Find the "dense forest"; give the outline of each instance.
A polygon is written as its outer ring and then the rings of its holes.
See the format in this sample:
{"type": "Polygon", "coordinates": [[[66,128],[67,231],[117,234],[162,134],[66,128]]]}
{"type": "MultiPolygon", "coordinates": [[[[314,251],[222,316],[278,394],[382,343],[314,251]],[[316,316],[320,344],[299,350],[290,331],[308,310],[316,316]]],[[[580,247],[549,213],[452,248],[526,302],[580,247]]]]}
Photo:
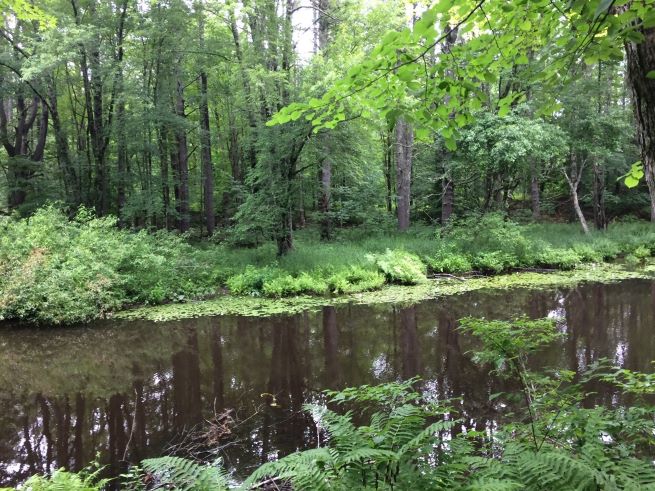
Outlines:
{"type": "Polygon", "coordinates": [[[388,221],[394,216],[400,231],[417,222],[446,225],[451,218],[476,212],[501,211],[521,219],[579,220],[586,231],[589,219],[599,229],[621,216],[655,217],[653,173],[654,15],[650,2],[440,2],[436,7],[402,2],[256,0],[231,2],[169,0],[153,2],[42,1],[36,11],[26,2],[4,3],[0,65],[0,136],[4,150],[0,180],[3,211],[25,217],[47,203],[58,203],[71,213],[83,204],[99,216],[116,215],[122,228],[174,229],[249,247],[275,238],[280,255],[293,248],[293,231],[315,223],[321,238],[329,240],[335,228],[388,221]],[[631,172],[647,179],[631,191],[619,177],[631,172]]]}
{"type": "Polygon", "coordinates": [[[29,2],[4,1],[0,59],[0,139],[2,143],[0,269],[0,317],[59,323],[100,317],[135,304],[155,304],[207,298],[223,292],[277,297],[301,294],[337,294],[375,290],[388,283],[423,284],[427,274],[498,273],[524,268],[569,268],[626,256],[629,262],[643,262],[655,249],[648,219],[655,220],[655,12],[652,1],[495,1],[445,0],[435,3],[299,0],[104,2],[85,0],[29,2]]]}
{"type": "Polygon", "coordinates": [[[594,490],[655,489],[655,443],[651,338],[655,279],[655,0],[0,0],[0,368],[0,484],[32,491],[295,489],[594,490]]]}

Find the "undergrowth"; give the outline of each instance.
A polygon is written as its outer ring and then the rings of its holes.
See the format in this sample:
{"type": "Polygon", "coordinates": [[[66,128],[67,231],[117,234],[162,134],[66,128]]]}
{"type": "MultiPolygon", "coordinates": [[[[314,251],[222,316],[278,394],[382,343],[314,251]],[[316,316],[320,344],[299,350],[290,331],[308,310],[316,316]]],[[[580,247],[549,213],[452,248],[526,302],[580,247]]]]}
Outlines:
{"type": "Polygon", "coordinates": [[[607,261],[624,256],[629,264],[639,265],[655,252],[655,229],[646,223],[621,223],[613,225],[606,231],[582,235],[574,225],[560,224],[519,225],[496,213],[462,219],[439,231],[420,225],[406,234],[383,232],[363,235],[356,230],[341,230],[333,242],[318,241],[314,230],[297,231],[295,251],[277,258],[273,242],[251,249],[233,249],[222,243],[190,243],[186,237],[163,231],[152,233],[118,229],[114,218],[96,218],[85,208],[72,220],[53,207],[48,207],[21,221],[3,217],[0,222],[0,319],[19,319],[51,324],[80,322],[101,317],[133,305],[153,305],[212,297],[225,291],[233,294],[276,298],[300,295],[336,295],[376,290],[387,284],[415,285],[425,282],[427,275],[442,273],[459,275],[467,273],[494,274],[522,268],[572,269],[583,263],[607,261]]]}

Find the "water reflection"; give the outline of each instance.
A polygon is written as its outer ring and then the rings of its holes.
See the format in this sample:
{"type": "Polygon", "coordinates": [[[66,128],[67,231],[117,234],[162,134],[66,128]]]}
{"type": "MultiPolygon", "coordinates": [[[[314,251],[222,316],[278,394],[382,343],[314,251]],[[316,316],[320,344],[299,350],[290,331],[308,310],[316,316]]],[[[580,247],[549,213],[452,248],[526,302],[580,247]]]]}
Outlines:
{"type": "MultiPolygon", "coordinates": [[[[0,485],[11,485],[36,472],[49,472],[61,466],[78,470],[98,454],[111,475],[123,471],[128,464],[171,448],[183,448],[205,456],[217,451],[230,467],[243,474],[267,460],[316,444],[316,431],[310,417],[302,411],[303,403],[321,398],[319,390],[421,376],[423,388],[437,398],[464,397],[460,409],[467,426],[482,430],[493,425],[496,409],[489,402],[489,394],[505,389],[471,362],[467,353],[475,342],[457,330],[457,319],[469,315],[508,319],[520,315],[561,317],[566,335],[562,342],[540,354],[539,362],[578,371],[598,357],[607,357],[631,369],[650,371],[655,345],[655,283],[641,280],[612,285],[591,284],[571,290],[541,291],[478,292],[406,306],[363,306],[325,307],[320,312],[264,319],[212,318],[166,323],[108,323],[86,328],[51,331],[29,329],[0,331],[0,485]]],[[[600,392],[600,398],[609,403],[617,395],[600,392]]]]}

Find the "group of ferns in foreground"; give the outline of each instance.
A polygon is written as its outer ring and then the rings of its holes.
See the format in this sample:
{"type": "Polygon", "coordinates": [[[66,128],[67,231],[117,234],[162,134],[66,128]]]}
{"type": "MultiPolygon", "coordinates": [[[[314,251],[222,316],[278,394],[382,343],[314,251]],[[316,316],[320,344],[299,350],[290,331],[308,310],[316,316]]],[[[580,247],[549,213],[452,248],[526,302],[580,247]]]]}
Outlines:
{"type": "MultiPolygon", "coordinates": [[[[508,387],[515,387],[515,391],[489,396],[500,416],[480,431],[468,428],[457,412],[458,400],[438,401],[420,389],[421,381],[417,379],[326,393],[326,403],[306,406],[324,440],[317,448],[297,452],[259,467],[243,483],[238,483],[217,463],[203,464],[173,456],[146,460],[124,477],[126,488],[135,491],[171,489],[200,491],[238,489],[348,490],[354,489],[397,490],[655,490],[655,468],[652,463],[655,447],[654,412],[648,401],[655,392],[655,374],[646,374],[613,367],[606,361],[597,362],[581,374],[565,371],[529,370],[529,355],[562,335],[555,321],[518,319],[510,322],[468,318],[461,320],[461,329],[474,335],[479,341],[477,350],[471,354],[475,362],[489,366],[491,375],[504,378],[508,387]],[[590,387],[608,383],[630,400],[630,405],[610,407],[587,407],[593,398],[590,387]]],[[[35,478],[25,486],[29,491],[50,491],[49,483],[62,478],[61,472],[52,479],[35,478]]]]}
{"type": "Polygon", "coordinates": [[[135,304],[158,304],[207,298],[226,291],[232,294],[277,297],[305,294],[328,295],[375,290],[388,283],[412,285],[425,282],[428,274],[459,274],[475,271],[481,274],[499,273],[517,268],[545,267],[569,270],[584,262],[600,262],[623,256],[636,264],[655,253],[655,232],[649,224],[623,223],[614,225],[607,231],[584,236],[567,224],[542,224],[520,225],[497,213],[460,220],[442,232],[425,226],[401,235],[383,227],[365,232],[358,230],[344,231],[333,242],[321,242],[311,237],[311,229],[298,234],[297,250],[277,258],[273,242],[254,249],[235,249],[224,243],[193,243],[186,237],[163,231],[152,234],[145,231],[134,232],[118,228],[114,217],[96,218],[89,210],[81,209],[73,220],[54,207],[47,207],[27,219],[0,218],[0,319],[20,319],[52,324],[79,322],[102,317],[135,304]]]}

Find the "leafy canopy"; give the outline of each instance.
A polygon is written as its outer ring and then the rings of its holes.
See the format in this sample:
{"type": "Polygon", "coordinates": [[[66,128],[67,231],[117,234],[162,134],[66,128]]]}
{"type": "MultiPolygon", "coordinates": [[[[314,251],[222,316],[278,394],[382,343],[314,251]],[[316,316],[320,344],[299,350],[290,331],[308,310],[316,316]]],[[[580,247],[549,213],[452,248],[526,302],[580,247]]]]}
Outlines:
{"type": "MultiPolygon", "coordinates": [[[[350,68],[346,76],[333,84],[321,98],[313,98],[306,102],[289,104],[269,120],[269,125],[281,124],[304,117],[312,122],[315,131],[333,128],[352,113],[368,116],[376,114],[393,120],[401,114],[416,126],[417,138],[427,140],[435,131],[442,135],[448,148],[454,150],[459,131],[475,119],[475,111],[491,103],[489,87],[508,74],[520,78],[525,88],[537,82],[554,94],[572,77],[572,67],[582,60],[590,64],[603,60],[622,60],[624,41],[640,42],[644,38],[638,29],[655,26],[654,0],[645,0],[637,2],[598,0],[519,0],[512,2],[497,0],[440,0],[427,9],[413,27],[387,33],[364,61],[350,68]],[[444,52],[442,45],[447,37],[458,36],[458,42],[444,52]]],[[[496,104],[499,116],[506,116],[514,103],[525,98],[525,92],[515,91],[500,98],[496,104]]],[[[553,95],[539,108],[542,114],[552,113],[560,107],[553,95]]]]}

